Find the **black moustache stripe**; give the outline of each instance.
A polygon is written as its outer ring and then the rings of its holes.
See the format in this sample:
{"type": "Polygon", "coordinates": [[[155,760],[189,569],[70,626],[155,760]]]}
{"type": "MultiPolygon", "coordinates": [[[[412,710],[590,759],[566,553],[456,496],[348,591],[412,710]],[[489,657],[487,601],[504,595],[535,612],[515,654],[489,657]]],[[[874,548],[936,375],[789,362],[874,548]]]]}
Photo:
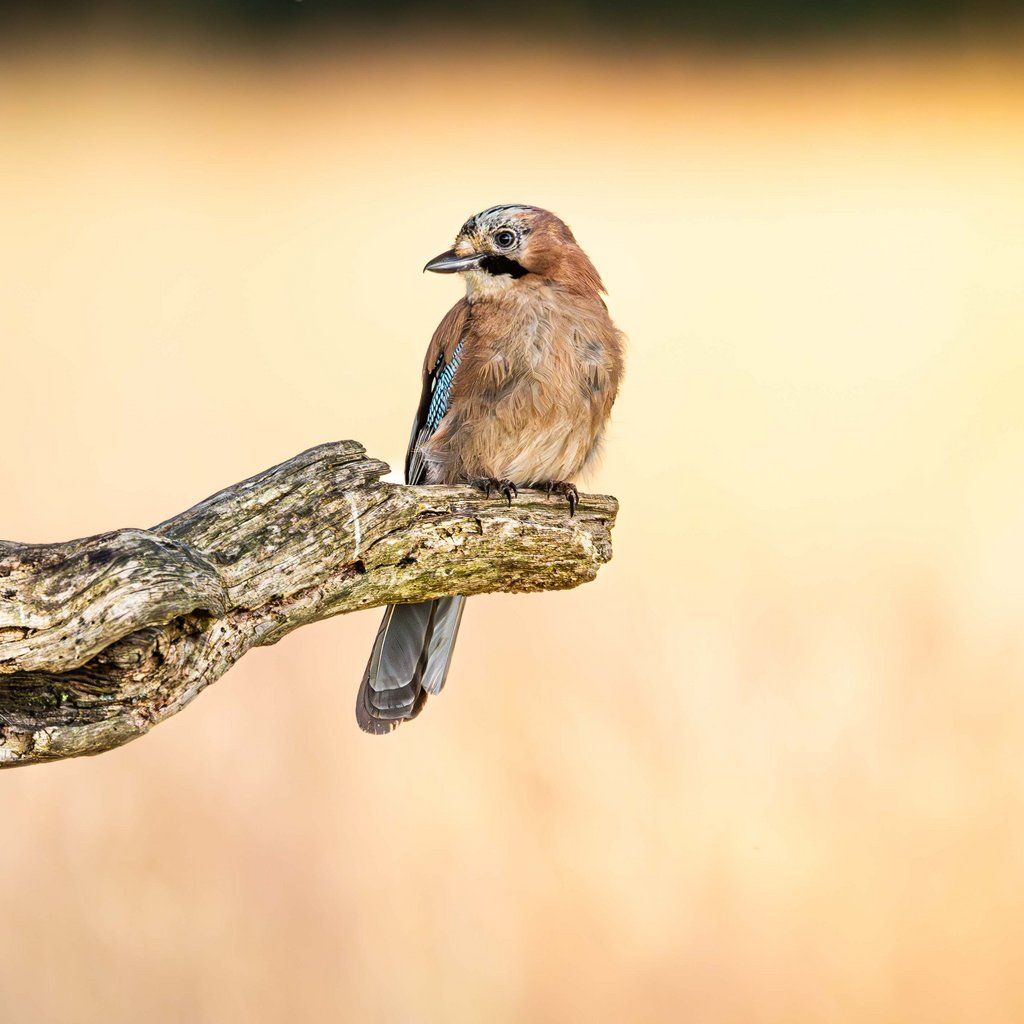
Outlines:
{"type": "Polygon", "coordinates": [[[521,278],[529,271],[519,263],[505,256],[497,255],[488,255],[480,262],[480,269],[494,276],[508,275],[515,279],[521,278]]]}

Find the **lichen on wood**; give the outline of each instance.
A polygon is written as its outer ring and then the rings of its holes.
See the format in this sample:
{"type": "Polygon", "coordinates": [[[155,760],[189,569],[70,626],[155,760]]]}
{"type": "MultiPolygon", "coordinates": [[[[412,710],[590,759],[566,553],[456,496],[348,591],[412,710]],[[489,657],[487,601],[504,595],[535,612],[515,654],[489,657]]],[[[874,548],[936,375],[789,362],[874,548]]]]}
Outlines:
{"type": "MultiPolygon", "coordinates": [[[[131,740],[178,711],[254,647],[272,644],[299,626],[337,614],[447,595],[567,589],[592,579],[609,558],[617,503],[610,496],[584,496],[572,519],[563,501],[526,489],[512,506],[467,487],[411,487],[381,482],[388,465],[367,457],[361,445],[347,441],[321,445],[214,495],[185,512],[149,530],[126,529],[65,543],[38,545],[0,542],[0,768],[102,752],[131,740]]],[[[352,684],[356,686],[366,652],[352,652],[352,684]]]]}

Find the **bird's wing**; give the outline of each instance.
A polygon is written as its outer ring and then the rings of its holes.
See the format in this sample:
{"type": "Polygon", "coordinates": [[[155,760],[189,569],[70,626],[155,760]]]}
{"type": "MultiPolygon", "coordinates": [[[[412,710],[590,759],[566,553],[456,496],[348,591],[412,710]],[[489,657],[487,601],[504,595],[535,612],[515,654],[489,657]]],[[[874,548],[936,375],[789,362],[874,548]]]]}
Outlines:
{"type": "Polygon", "coordinates": [[[421,399],[412,428],[405,466],[406,483],[412,484],[422,483],[425,474],[426,464],[419,447],[436,430],[448,408],[451,388],[461,357],[464,337],[469,318],[469,303],[463,297],[448,312],[435,330],[424,361],[421,399]]]}

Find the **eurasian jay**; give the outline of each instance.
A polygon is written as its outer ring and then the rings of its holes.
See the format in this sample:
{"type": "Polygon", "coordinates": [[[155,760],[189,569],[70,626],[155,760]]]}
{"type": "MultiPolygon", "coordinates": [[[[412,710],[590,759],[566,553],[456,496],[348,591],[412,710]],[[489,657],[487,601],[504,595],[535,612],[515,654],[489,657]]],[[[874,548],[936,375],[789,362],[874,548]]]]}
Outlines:
{"type": "MultiPolygon", "coordinates": [[[[408,484],[469,483],[501,494],[510,505],[520,486],[542,487],[566,497],[570,517],[575,514],[579,496],[574,481],[595,460],[622,374],[624,339],[609,317],[600,276],[566,224],[551,212],[525,205],[494,206],[468,219],[459,232],[452,248],[426,263],[425,271],[463,274],[467,292],[439,322],[424,360],[422,392],[407,452],[405,474],[408,484]]],[[[369,733],[384,734],[421,711],[428,695],[440,693],[447,676],[465,600],[464,596],[387,607],[359,690],[356,712],[359,726],[369,733]]]]}

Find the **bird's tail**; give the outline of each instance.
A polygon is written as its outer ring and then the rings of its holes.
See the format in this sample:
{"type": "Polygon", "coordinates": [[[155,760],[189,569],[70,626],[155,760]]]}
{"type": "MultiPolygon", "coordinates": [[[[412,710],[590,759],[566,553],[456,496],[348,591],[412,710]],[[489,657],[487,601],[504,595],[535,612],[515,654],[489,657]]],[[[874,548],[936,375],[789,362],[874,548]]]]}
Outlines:
{"type": "Polygon", "coordinates": [[[452,596],[416,604],[392,605],[387,608],[371,652],[358,694],[356,709],[357,722],[364,731],[375,734],[388,733],[402,721],[414,718],[422,709],[428,695],[436,695],[443,687],[447,676],[465,601],[463,596],[452,596]]]}

